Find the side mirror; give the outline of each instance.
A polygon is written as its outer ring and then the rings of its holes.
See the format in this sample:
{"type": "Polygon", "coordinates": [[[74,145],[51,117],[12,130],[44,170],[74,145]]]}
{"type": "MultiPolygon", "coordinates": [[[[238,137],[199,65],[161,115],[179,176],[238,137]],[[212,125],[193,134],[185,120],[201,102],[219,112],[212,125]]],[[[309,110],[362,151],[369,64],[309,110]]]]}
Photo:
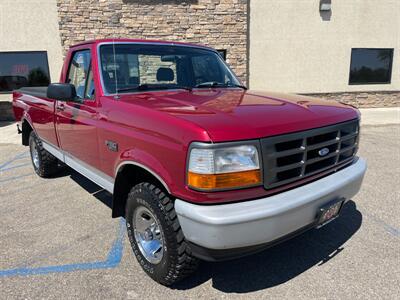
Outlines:
{"type": "Polygon", "coordinates": [[[48,86],[47,91],[47,98],[53,99],[61,101],[76,101],[77,96],[75,86],[71,84],[67,83],[53,83],[48,86]]]}

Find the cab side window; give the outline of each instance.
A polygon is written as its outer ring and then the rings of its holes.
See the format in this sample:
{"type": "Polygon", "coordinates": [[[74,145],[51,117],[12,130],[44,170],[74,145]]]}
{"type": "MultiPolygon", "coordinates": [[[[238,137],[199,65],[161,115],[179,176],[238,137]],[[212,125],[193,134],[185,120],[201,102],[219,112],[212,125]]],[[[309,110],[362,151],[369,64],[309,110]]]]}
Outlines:
{"type": "Polygon", "coordinates": [[[67,82],[73,84],[76,90],[77,96],[82,99],[92,99],[94,94],[94,85],[93,78],[91,70],[91,59],[90,50],[84,50],[75,52],[71,60],[70,64],[67,78],[67,82]]]}

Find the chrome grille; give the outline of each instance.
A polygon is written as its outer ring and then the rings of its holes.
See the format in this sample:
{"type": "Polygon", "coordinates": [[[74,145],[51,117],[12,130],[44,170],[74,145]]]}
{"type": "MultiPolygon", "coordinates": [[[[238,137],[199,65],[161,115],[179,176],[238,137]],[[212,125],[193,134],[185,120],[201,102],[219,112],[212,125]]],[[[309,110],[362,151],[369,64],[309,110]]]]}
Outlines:
{"type": "Polygon", "coordinates": [[[300,132],[262,139],[261,141],[264,171],[264,185],[266,189],[274,188],[332,169],[333,171],[346,165],[351,163],[358,149],[359,131],[359,120],[352,121],[300,132]]]}

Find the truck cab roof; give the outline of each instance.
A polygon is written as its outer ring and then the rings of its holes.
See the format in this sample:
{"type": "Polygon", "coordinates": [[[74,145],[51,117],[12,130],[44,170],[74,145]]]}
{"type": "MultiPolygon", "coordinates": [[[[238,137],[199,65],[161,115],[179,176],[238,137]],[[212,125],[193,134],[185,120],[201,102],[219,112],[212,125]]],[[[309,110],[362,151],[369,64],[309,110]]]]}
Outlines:
{"type": "Polygon", "coordinates": [[[98,39],[86,41],[72,45],[71,48],[88,44],[92,44],[111,43],[113,42],[118,43],[130,43],[151,44],[168,45],[172,46],[177,45],[190,47],[201,48],[212,50],[214,51],[214,49],[210,47],[204,45],[188,43],[183,42],[169,41],[158,40],[140,39],[118,38],[107,38],[103,39],[98,39]]]}

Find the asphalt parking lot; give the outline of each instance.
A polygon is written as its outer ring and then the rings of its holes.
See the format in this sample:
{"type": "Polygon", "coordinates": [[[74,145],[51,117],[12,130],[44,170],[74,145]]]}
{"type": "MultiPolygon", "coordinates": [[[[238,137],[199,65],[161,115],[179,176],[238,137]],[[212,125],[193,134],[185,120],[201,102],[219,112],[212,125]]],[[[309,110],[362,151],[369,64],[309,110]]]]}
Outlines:
{"type": "Polygon", "coordinates": [[[359,155],[367,159],[369,167],[362,190],[343,210],[341,217],[319,230],[313,230],[259,254],[233,261],[218,263],[202,263],[196,274],[173,288],[166,288],[154,282],[142,271],[131,252],[124,228],[124,219],[111,219],[110,195],[75,172],[68,170],[51,179],[42,179],[34,174],[30,161],[28,149],[17,144],[3,142],[0,146],[0,299],[70,298],[145,299],[159,298],[168,299],[198,298],[213,299],[217,298],[320,299],[400,299],[400,125],[363,126],[359,155]]]}

